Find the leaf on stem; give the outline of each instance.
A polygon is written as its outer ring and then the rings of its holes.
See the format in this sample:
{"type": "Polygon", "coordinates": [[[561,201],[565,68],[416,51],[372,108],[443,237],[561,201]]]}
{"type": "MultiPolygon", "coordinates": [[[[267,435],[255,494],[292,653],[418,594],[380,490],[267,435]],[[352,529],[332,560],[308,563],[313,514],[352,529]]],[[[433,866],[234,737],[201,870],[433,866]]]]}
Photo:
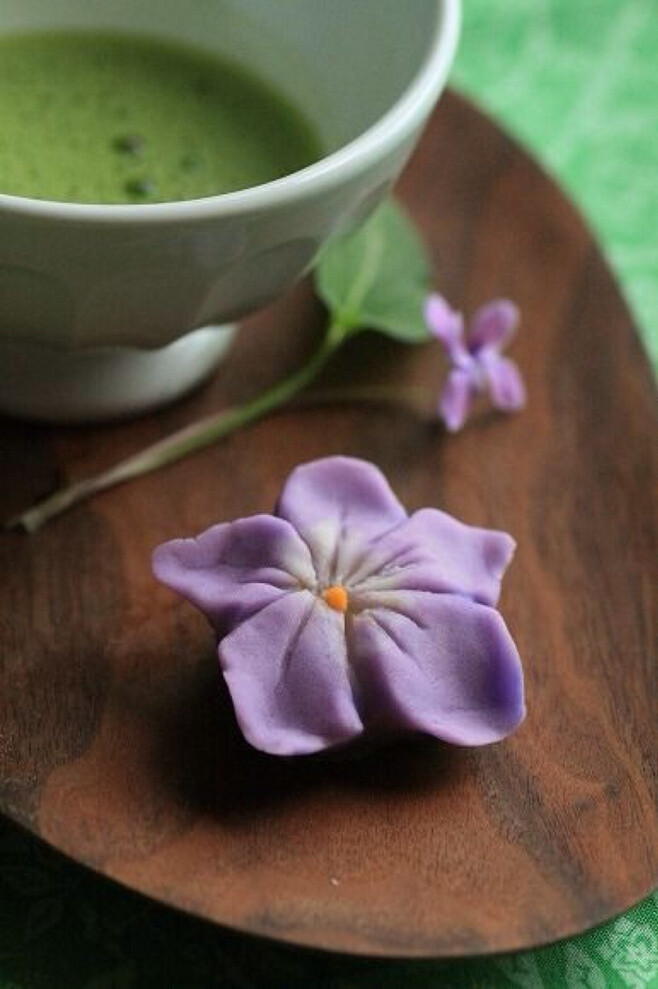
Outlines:
{"type": "Polygon", "coordinates": [[[320,255],[315,274],[316,291],[330,311],[335,322],[345,326],[352,334],[364,329],[373,329],[405,343],[419,343],[428,340],[428,331],[423,316],[423,308],[431,280],[431,268],[426,249],[416,229],[403,211],[392,199],[383,203],[366,223],[354,233],[329,244],[320,255]]]}

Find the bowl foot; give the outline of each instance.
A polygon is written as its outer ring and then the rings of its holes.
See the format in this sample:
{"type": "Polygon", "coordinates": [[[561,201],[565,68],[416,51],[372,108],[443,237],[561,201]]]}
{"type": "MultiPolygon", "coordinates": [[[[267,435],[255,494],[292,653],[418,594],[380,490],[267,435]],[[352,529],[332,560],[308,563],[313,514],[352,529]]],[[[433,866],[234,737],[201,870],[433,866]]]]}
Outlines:
{"type": "Polygon", "coordinates": [[[61,423],[81,423],[116,419],[136,415],[170,403],[203,381],[223,357],[233,338],[235,326],[200,328],[158,350],[140,350],[127,347],[112,347],[88,350],[62,350],[40,343],[10,340],[0,342],[0,411],[20,418],[61,423]]]}

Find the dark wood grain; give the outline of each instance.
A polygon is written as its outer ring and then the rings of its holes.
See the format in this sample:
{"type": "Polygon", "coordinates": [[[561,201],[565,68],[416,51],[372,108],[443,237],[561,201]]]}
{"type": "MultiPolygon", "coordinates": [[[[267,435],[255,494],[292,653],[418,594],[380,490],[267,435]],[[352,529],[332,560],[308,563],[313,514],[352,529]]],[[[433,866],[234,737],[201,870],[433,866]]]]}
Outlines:
{"type": "MultiPolygon", "coordinates": [[[[329,405],[282,413],[164,472],[108,493],[29,538],[16,534],[0,536],[0,810],[73,857],[137,890],[230,927],[302,944],[371,954],[451,956],[529,947],[580,931],[630,906],[658,882],[655,594],[658,586],[656,408],[651,376],[626,307],[587,229],[564,197],[523,152],[472,107],[450,95],[444,99],[399,188],[433,250],[438,286],[466,311],[496,294],[516,298],[525,317],[513,354],[524,370],[531,398],[526,413],[515,417],[484,415],[455,438],[402,407],[329,405]],[[529,714],[523,729],[502,745],[467,751],[416,738],[351,763],[276,760],[257,754],[241,740],[219,677],[211,633],[200,616],[153,581],[149,569],[150,550],[166,538],[201,530],[213,521],[271,509],[284,478],[297,462],[339,451],[380,464],[407,507],[440,506],[471,523],[507,528],[520,543],[501,604],[526,664],[529,714]]],[[[248,323],[231,360],[211,384],[172,410],[129,424],[89,429],[50,429],[3,421],[0,427],[1,508],[6,516],[49,489],[60,476],[90,473],[225,402],[245,398],[296,365],[314,345],[323,317],[306,284],[248,323]]],[[[340,355],[329,378],[437,390],[444,369],[438,348],[408,349],[366,336],[340,355]]]]}

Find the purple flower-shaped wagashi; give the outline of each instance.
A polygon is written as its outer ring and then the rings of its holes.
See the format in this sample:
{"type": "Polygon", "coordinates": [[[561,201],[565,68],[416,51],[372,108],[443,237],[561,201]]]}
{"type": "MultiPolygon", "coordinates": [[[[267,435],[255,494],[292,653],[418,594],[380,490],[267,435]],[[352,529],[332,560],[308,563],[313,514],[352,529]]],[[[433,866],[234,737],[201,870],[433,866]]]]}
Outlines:
{"type": "Polygon", "coordinates": [[[467,334],[465,334],[462,314],[453,310],[439,294],[433,294],[428,297],[425,308],[425,318],[430,331],[443,345],[452,366],[440,396],[438,411],[447,429],[452,432],[459,430],[467,418],[471,405],[478,394],[489,393],[492,403],[497,409],[508,412],[517,411],[525,406],[526,396],[523,380],[516,363],[500,354],[514,334],[519,320],[518,308],[511,301],[504,299],[495,300],[480,308],[473,317],[467,334]]]}
{"type": "Polygon", "coordinates": [[[522,672],[517,650],[496,606],[502,577],[515,547],[512,538],[505,533],[470,527],[435,509],[423,509],[409,517],[376,467],[358,459],[331,456],[296,468],[286,483],[274,515],[257,515],[210,528],[195,539],[174,540],[159,547],[152,558],[155,576],[204,611],[218,633],[220,662],[243,734],[254,747],[278,755],[310,753],[351,741],[367,731],[418,730],[457,744],[476,745],[498,741],[515,729],[524,717],[522,672]]]}

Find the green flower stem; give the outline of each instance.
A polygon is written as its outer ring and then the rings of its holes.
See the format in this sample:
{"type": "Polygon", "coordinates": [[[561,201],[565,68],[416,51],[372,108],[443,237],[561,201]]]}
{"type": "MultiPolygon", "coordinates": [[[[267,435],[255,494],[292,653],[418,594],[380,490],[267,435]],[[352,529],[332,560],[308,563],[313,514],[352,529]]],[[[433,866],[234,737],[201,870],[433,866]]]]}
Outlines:
{"type": "Polygon", "coordinates": [[[403,389],[391,386],[359,385],[343,387],[330,386],[322,390],[314,390],[312,394],[301,396],[294,404],[294,408],[305,408],[337,403],[376,406],[390,406],[398,410],[405,410],[418,418],[434,422],[437,418],[435,409],[430,407],[430,402],[434,402],[435,395],[420,387],[407,387],[403,389]]]}
{"type": "Polygon", "coordinates": [[[341,323],[332,322],[321,345],[306,364],[287,378],[243,405],[211,415],[176,432],[100,474],[62,488],[32,507],[7,521],[5,528],[22,528],[31,534],[49,520],[95,494],[168,465],[204,448],[286,403],[310,383],[318,374],[334,351],[338,348],[348,331],[341,323]]]}

